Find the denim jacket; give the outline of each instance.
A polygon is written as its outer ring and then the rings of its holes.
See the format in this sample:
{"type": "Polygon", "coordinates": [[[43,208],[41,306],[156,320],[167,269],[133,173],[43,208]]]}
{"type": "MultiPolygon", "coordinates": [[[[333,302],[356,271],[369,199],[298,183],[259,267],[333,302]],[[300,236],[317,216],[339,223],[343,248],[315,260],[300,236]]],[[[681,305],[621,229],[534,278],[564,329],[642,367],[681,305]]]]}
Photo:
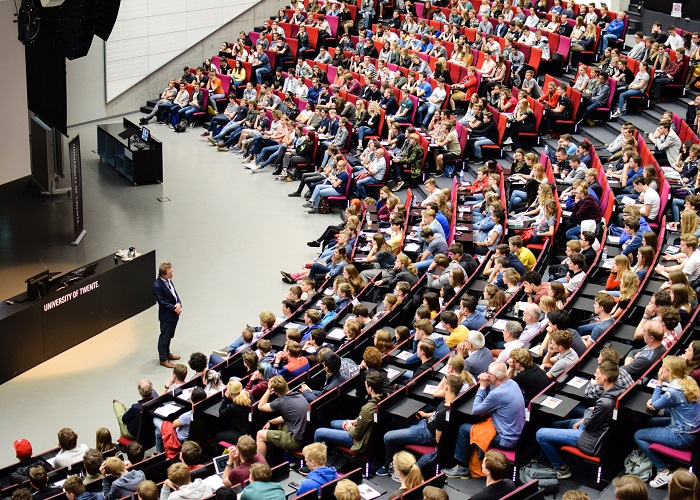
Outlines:
{"type": "Polygon", "coordinates": [[[652,398],[651,404],[656,410],[665,409],[670,413],[671,423],[668,428],[670,431],[678,433],[690,433],[698,430],[698,418],[697,403],[691,403],[686,400],[678,378],[667,384],[665,383],[656,386],[652,398]]]}

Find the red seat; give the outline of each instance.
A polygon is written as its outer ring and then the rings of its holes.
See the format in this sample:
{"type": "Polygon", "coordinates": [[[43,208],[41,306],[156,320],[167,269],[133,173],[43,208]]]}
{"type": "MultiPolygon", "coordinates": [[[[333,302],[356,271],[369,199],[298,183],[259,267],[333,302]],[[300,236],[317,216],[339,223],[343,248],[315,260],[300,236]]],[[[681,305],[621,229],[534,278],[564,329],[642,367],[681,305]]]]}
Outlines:
{"type": "Polygon", "coordinates": [[[435,452],[435,445],[407,445],[405,448],[407,451],[418,454],[420,456],[435,452]]]}
{"type": "Polygon", "coordinates": [[[600,464],[600,458],[592,455],[588,455],[584,453],[576,447],[566,445],[561,447],[562,451],[566,452],[588,461],[598,464],[600,464]]]}
{"type": "Polygon", "coordinates": [[[686,463],[691,463],[692,455],[692,450],[678,450],[656,443],[652,443],[649,448],[652,451],[663,454],[672,458],[675,460],[686,463]]]}

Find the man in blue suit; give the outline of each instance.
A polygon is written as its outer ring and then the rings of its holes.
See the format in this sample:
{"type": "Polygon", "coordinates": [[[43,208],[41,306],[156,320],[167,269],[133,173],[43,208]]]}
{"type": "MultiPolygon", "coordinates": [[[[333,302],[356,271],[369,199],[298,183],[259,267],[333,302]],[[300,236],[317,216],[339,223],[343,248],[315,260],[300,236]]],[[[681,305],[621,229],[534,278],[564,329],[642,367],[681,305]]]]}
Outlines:
{"type": "Polygon", "coordinates": [[[168,368],[173,368],[172,360],[179,360],[180,357],[170,353],[170,343],[175,334],[175,331],[179,317],[182,311],[181,301],[172,282],[173,270],[171,263],[165,262],[160,265],[159,270],[159,276],[155,281],[153,287],[153,292],[159,307],[159,311],[160,333],[158,341],[158,346],[159,360],[161,365],[168,368]]]}

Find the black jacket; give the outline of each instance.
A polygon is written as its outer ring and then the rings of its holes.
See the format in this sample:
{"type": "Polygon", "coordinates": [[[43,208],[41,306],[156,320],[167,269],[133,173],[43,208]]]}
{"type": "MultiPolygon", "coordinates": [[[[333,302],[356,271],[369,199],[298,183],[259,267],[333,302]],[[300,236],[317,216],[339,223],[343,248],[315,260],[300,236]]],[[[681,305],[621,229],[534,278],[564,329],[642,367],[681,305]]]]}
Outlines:
{"type": "Polygon", "coordinates": [[[593,409],[587,409],[584,415],[583,420],[584,432],[579,436],[577,446],[582,452],[591,455],[596,455],[600,453],[603,439],[610,426],[617,397],[624,391],[622,389],[615,386],[609,390],[603,393],[597,401],[593,409]]]}

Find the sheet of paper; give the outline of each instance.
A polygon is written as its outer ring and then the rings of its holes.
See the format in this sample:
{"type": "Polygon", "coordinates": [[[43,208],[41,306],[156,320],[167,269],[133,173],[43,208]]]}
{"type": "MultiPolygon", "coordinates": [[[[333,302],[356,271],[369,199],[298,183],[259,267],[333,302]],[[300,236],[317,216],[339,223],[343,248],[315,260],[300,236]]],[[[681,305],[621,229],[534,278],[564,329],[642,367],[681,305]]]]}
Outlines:
{"type": "Polygon", "coordinates": [[[609,258],[602,261],[601,262],[601,267],[605,268],[606,269],[611,269],[614,263],[614,258],[609,258]]]}
{"type": "Polygon", "coordinates": [[[406,360],[413,354],[409,351],[403,350],[397,354],[396,357],[405,361],[406,360]]]}
{"type": "Polygon", "coordinates": [[[387,374],[387,376],[390,380],[397,376],[400,372],[399,371],[389,367],[385,369],[387,374]]]}
{"type": "Polygon", "coordinates": [[[405,245],[404,250],[408,252],[415,252],[419,251],[419,245],[415,243],[409,243],[405,245]]]}
{"type": "Polygon", "coordinates": [[[647,384],[648,387],[652,389],[654,389],[659,385],[659,381],[656,379],[651,379],[647,384]]]}
{"type": "Polygon", "coordinates": [[[325,296],[329,296],[333,295],[333,288],[332,287],[325,289],[323,293],[325,296]]]}
{"type": "Polygon", "coordinates": [[[215,474],[216,475],[213,475],[203,479],[203,482],[207,484],[211,487],[212,491],[215,491],[219,489],[224,486],[222,479],[219,475],[215,474]]]}
{"type": "Polygon", "coordinates": [[[562,400],[551,396],[549,396],[539,404],[542,406],[552,409],[556,408],[560,403],[561,405],[562,400]]]}
{"type": "Polygon", "coordinates": [[[327,338],[337,340],[342,340],[345,338],[345,334],[341,328],[336,328],[332,330],[327,334],[327,338]]]}
{"type": "Polygon", "coordinates": [[[576,376],[567,382],[567,385],[569,385],[578,389],[579,389],[585,386],[588,382],[586,379],[576,376]]]}
{"type": "Polygon", "coordinates": [[[158,408],[154,412],[155,414],[162,417],[166,417],[173,413],[177,412],[180,408],[180,406],[176,404],[172,403],[168,403],[158,408]]]}
{"type": "Polygon", "coordinates": [[[423,391],[424,393],[432,395],[434,394],[438,387],[437,385],[433,385],[427,384],[429,385],[426,385],[423,391]]]}
{"type": "Polygon", "coordinates": [[[624,205],[634,205],[636,202],[637,201],[627,196],[623,196],[622,200],[621,200],[624,205]]]}
{"type": "Polygon", "coordinates": [[[562,211],[562,215],[566,217],[568,217],[572,215],[572,212],[570,211],[562,211]]]}
{"type": "Polygon", "coordinates": [[[494,329],[503,331],[505,329],[507,322],[505,319],[499,319],[493,324],[492,328],[494,329]]]}
{"type": "Polygon", "coordinates": [[[191,395],[194,389],[195,388],[187,388],[182,391],[177,397],[181,400],[188,402],[190,401],[191,395]]]}
{"type": "Polygon", "coordinates": [[[538,344],[538,345],[531,347],[529,350],[531,353],[538,357],[540,352],[541,344],[538,344]]]}
{"type": "Polygon", "coordinates": [[[446,364],[439,370],[439,374],[440,373],[444,375],[447,375],[448,370],[450,365],[446,364]]]}
{"type": "Polygon", "coordinates": [[[607,238],[607,243],[614,245],[619,245],[620,243],[620,237],[618,236],[609,235],[607,238]]]}
{"type": "Polygon", "coordinates": [[[371,500],[380,496],[382,494],[365,483],[360,483],[358,487],[361,497],[365,500],[371,500]]]}
{"type": "Polygon", "coordinates": [[[679,246],[669,246],[665,251],[665,253],[670,255],[674,255],[679,252],[679,246]]]}

